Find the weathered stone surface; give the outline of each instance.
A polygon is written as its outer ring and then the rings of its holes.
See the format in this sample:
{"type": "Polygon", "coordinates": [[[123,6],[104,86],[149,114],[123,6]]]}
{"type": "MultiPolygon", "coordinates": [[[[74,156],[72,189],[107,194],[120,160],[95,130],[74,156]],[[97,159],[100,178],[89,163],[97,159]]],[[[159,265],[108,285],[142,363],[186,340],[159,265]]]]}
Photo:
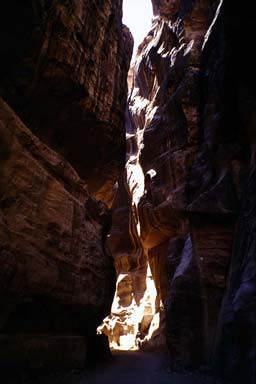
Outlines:
{"type": "Polygon", "coordinates": [[[113,256],[118,277],[115,295],[110,316],[105,319],[98,331],[105,333],[109,338],[111,347],[115,349],[131,350],[138,349],[161,349],[165,347],[165,339],[158,329],[161,324],[161,331],[164,326],[164,317],[159,287],[154,281],[153,270],[149,269],[153,256],[149,260],[141,242],[137,208],[138,202],[144,191],[144,176],[140,165],[137,161],[136,155],[138,150],[135,127],[128,109],[126,113],[127,157],[126,171],[118,183],[118,188],[112,209],[112,226],[107,241],[107,246],[113,256]]]}
{"type": "MultiPolygon", "coordinates": [[[[132,195],[125,176],[119,180],[117,193],[113,205],[112,226],[107,241],[107,246],[113,256],[116,270],[118,276],[115,295],[110,315],[104,321],[98,332],[104,332],[109,338],[110,346],[115,349],[132,350],[140,348],[147,349],[161,345],[162,341],[155,333],[159,325],[161,312],[160,302],[156,300],[157,293],[147,258],[140,241],[137,228],[136,212],[137,208],[134,199],[136,202],[136,185],[133,189],[133,195],[132,195]],[[149,342],[153,335],[156,339],[154,343],[149,342]]],[[[130,182],[132,183],[132,173],[130,173],[130,182]]]]}
{"type": "Polygon", "coordinates": [[[0,94],[18,114],[29,128],[46,143],[58,151],[71,163],[82,178],[86,180],[90,191],[98,198],[111,205],[113,197],[112,188],[122,171],[125,158],[124,112],[126,101],[127,86],[126,79],[132,52],[132,38],[127,28],[122,26],[122,0],[109,0],[105,1],[87,0],[69,1],[39,0],[35,1],[27,0],[11,0],[1,5],[0,20],[1,29],[0,38],[0,94]]]}
{"type": "MultiPolygon", "coordinates": [[[[228,295],[223,305],[219,341],[224,370],[229,370],[234,374],[243,364],[246,380],[251,383],[255,378],[255,345],[254,341],[255,329],[254,280],[253,239],[253,207],[254,186],[250,177],[243,209],[249,214],[241,214],[239,232],[235,231],[242,193],[251,163],[251,172],[253,176],[255,158],[248,142],[255,142],[255,106],[253,64],[249,55],[239,55],[237,50],[253,32],[252,24],[246,22],[247,17],[227,1],[153,1],[153,2],[155,18],[151,30],[139,48],[135,65],[129,108],[127,130],[127,170],[126,183],[122,182],[131,197],[123,213],[122,219],[115,223],[115,228],[123,228],[119,233],[119,243],[126,247],[132,223],[136,222],[136,249],[142,249],[150,265],[159,298],[164,302],[166,313],[167,342],[173,359],[187,365],[197,365],[211,362],[215,353],[217,327],[222,300],[227,286],[227,276],[233,247],[234,251],[228,295]],[[248,331],[243,342],[241,331],[245,327],[248,331]],[[236,341],[235,349],[230,343],[233,336],[236,341]]],[[[138,266],[129,264],[130,254],[123,266],[134,274],[138,266]]],[[[124,204],[124,198],[115,206],[114,215],[124,204]]],[[[125,297],[125,292],[120,292],[121,299],[125,297]]]]}
{"type": "Polygon", "coordinates": [[[181,1],[169,2],[159,2],[154,3],[155,18],[152,29],[139,48],[135,67],[134,86],[130,102],[130,110],[135,126],[135,134],[138,150],[135,156],[143,170],[145,187],[138,204],[138,211],[140,227],[140,238],[145,252],[148,256],[156,285],[167,312],[167,339],[172,358],[187,364],[197,364],[203,361],[208,361],[213,350],[218,313],[225,288],[227,269],[231,252],[234,223],[234,214],[236,207],[228,197],[228,190],[233,191],[233,177],[223,177],[223,184],[216,182],[217,186],[214,191],[215,182],[208,173],[208,186],[217,204],[204,203],[204,192],[195,186],[198,167],[194,165],[201,150],[200,134],[201,72],[202,48],[206,33],[213,19],[214,2],[202,2],[186,3],[181,1]]]}
{"type": "MultiPolygon", "coordinates": [[[[44,144],[29,131],[10,108],[1,99],[0,104],[0,131],[1,135],[0,148],[0,258],[1,262],[0,281],[0,334],[5,335],[8,349],[8,334],[12,346],[14,335],[27,337],[39,335],[42,341],[44,336],[68,336],[82,336],[91,343],[92,334],[96,336],[96,328],[109,311],[114,291],[115,274],[111,258],[104,249],[105,224],[108,212],[103,203],[98,202],[89,196],[86,186],[66,160],[44,144]]],[[[38,348],[38,357],[43,361],[45,356],[40,355],[40,351],[45,351],[39,341],[38,348]]],[[[3,350],[1,352],[1,364],[5,363],[3,350]]],[[[70,351],[75,340],[70,337],[70,351]]],[[[19,346],[17,337],[17,351],[19,346]]]]}
{"type": "Polygon", "coordinates": [[[256,342],[255,338],[256,332],[256,272],[255,249],[255,196],[256,192],[255,177],[255,165],[253,165],[249,179],[243,195],[240,215],[236,231],[227,292],[224,299],[220,316],[217,343],[217,347],[215,356],[217,366],[220,370],[220,372],[237,384],[242,381],[249,384],[255,383],[256,375],[256,342]]]}
{"type": "MultiPolygon", "coordinates": [[[[213,361],[232,382],[254,384],[256,376],[255,233],[255,198],[256,98],[255,59],[252,53],[254,30],[253,9],[225,0],[153,0],[155,18],[151,30],[139,48],[136,63],[128,78],[131,94],[126,112],[127,151],[126,170],[119,180],[113,206],[112,227],[108,235],[111,221],[104,206],[90,197],[83,182],[67,162],[33,136],[6,105],[1,102],[0,123],[0,215],[1,301],[0,328],[12,354],[17,352],[12,343],[15,331],[20,334],[21,346],[40,332],[44,341],[38,343],[37,349],[41,359],[41,349],[70,338],[67,349],[71,348],[76,337],[85,341],[84,348],[77,345],[76,363],[80,361],[95,342],[93,332],[109,308],[115,280],[111,261],[103,246],[105,239],[108,252],[112,253],[118,277],[117,288],[111,314],[99,329],[108,335],[113,347],[131,349],[148,349],[165,348],[166,339],[173,360],[189,366],[195,366],[213,361]]],[[[123,68],[127,71],[132,39],[128,30],[120,25],[121,1],[26,1],[12,1],[1,7],[4,33],[0,33],[0,91],[33,131],[72,162],[81,177],[88,181],[90,190],[110,205],[112,201],[113,183],[118,179],[124,158],[122,128],[126,88],[123,68]],[[10,50],[18,37],[20,42],[16,50],[10,50]],[[15,28],[8,29],[10,18],[15,21],[15,28]]]]}
{"type": "MultiPolygon", "coordinates": [[[[3,372],[7,371],[6,368],[12,372],[18,368],[29,371],[34,370],[59,370],[64,368],[67,369],[83,369],[87,355],[87,338],[80,336],[72,336],[26,335],[15,335],[13,336],[0,336],[0,355],[1,361],[0,365],[1,369],[5,368],[3,372]]],[[[11,377],[11,373],[9,371],[9,378],[11,377]]],[[[4,379],[4,378],[1,373],[1,378],[4,379]]]]}
{"type": "MultiPolygon", "coordinates": [[[[204,64],[212,75],[205,78],[206,89],[210,89],[214,86],[216,97],[213,107],[220,110],[220,119],[218,125],[218,137],[221,137],[223,145],[222,151],[218,151],[217,162],[224,158],[232,159],[232,169],[235,176],[238,194],[240,198],[239,209],[239,217],[235,232],[232,256],[230,267],[227,291],[224,299],[220,316],[217,338],[217,348],[215,356],[221,372],[228,376],[232,383],[255,383],[256,377],[256,327],[255,323],[256,315],[256,306],[255,299],[256,295],[255,238],[255,165],[256,99],[255,92],[256,82],[255,69],[256,61],[255,57],[251,52],[255,30],[252,3],[242,8],[237,4],[224,1],[209,37],[204,64]],[[243,54],[238,55],[239,47],[243,47],[243,54]]],[[[230,201],[233,195],[229,191],[230,201]]]]}
{"type": "MultiPolygon", "coordinates": [[[[77,362],[81,363],[86,350],[88,359],[98,359],[101,349],[107,348],[104,336],[96,338],[96,328],[109,312],[114,292],[115,276],[113,261],[105,249],[105,242],[111,221],[109,212],[104,204],[94,198],[100,199],[110,206],[113,200],[114,185],[123,170],[125,159],[125,139],[124,120],[127,92],[127,74],[132,51],[132,38],[128,28],[122,25],[122,1],[54,0],[11,0],[0,5],[0,95],[10,107],[1,100],[0,107],[0,257],[1,261],[0,284],[0,333],[18,360],[22,358],[22,340],[38,339],[38,351],[34,353],[47,365],[57,352],[63,338],[67,344],[67,356],[74,346],[75,340],[85,340],[84,350],[77,344],[77,362]],[[18,335],[16,350],[13,346],[14,334],[18,335]],[[56,337],[56,342],[48,343],[47,338],[56,337]],[[47,349],[51,350],[46,358],[47,349]]],[[[70,355],[65,362],[73,361],[70,355]]]]}

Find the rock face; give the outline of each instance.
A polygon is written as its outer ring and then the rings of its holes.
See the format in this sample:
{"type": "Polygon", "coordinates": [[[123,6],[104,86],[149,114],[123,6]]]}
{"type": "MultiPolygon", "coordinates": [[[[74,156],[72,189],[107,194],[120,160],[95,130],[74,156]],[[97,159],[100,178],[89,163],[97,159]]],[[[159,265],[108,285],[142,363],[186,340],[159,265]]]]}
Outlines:
{"type": "MultiPolygon", "coordinates": [[[[156,313],[161,313],[161,302],[165,303],[166,312],[167,340],[173,358],[188,364],[202,361],[206,349],[210,350],[213,346],[212,336],[216,327],[218,313],[225,287],[225,277],[232,245],[233,211],[216,207],[221,217],[214,218],[215,213],[199,204],[197,208],[190,199],[188,191],[190,187],[189,178],[199,147],[199,102],[200,69],[202,54],[201,50],[205,35],[214,15],[211,9],[215,3],[194,2],[185,7],[179,2],[159,2],[153,4],[156,17],[151,30],[138,50],[134,71],[133,87],[129,103],[129,119],[127,123],[128,156],[127,161],[127,174],[125,188],[119,187],[133,197],[128,202],[123,198],[119,201],[116,215],[120,215],[121,207],[125,206],[126,212],[122,209],[124,217],[119,221],[118,231],[115,226],[114,235],[118,233],[122,250],[113,254],[128,254],[127,238],[137,239],[132,251],[143,256],[144,263],[150,266],[157,293],[156,313]],[[222,253],[220,257],[215,258],[215,253],[220,248],[222,253]],[[205,346],[206,341],[210,340],[211,347],[205,346]]],[[[127,262],[122,264],[124,270],[138,274],[140,263],[131,263],[132,258],[130,254],[127,262]]],[[[162,339],[166,337],[164,327],[159,332],[162,339]]],[[[109,242],[116,243],[111,230],[109,242]]],[[[124,300],[124,292],[120,296],[124,300]]]]}
{"type": "Polygon", "coordinates": [[[1,5],[0,72],[0,93],[10,105],[19,115],[28,127],[46,143],[59,152],[73,165],[80,176],[86,180],[90,192],[103,201],[110,205],[113,198],[112,188],[122,171],[125,158],[124,113],[126,101],[127,86],[126,81],[132,49],[132,40],[128,29],[122,26],[122,1],[107,0],[103,2],[87,0],[70,1],[40,0],[35,1],[27,0],[12,0],[1,5]]]}
{"type": "Polygon", "coordinates": [[[158,330],[162,318],[162,311],[161,304],[151,271],[149,267],[149,262],[146,254],[143,248],[139,235],[140,230],[137,213],[137,205],[140,198],[144,191],[144,176],[136,157],[137,146],[136,146],[134,126],[129,110],[127,110],[126,120],[127,140],[127,160],[126,171],[118,183],[118,188],[112,209],[112,226],[107,241],[107,245],[114,259],[116,269],[118,276],[116,290],[111,312],[111,315],[104,320],[103,324],[99,329],[100,333],[105,333],[109,338],[111,347],[115,349],[132,350],[141,348],[146,349],[155,349],[163,346],[165,343],[158,330]]]}
{"type": "Polygon", "coordinates": [[[228,284],[219,319],[219,324],[217,336],[216,361],[221,370],[225,374],[235,383],[245,382],[250,384],[255,383],[256,377],[256,326],[255,322],[256,316],[256,296],[255,239],[255,167],[256,97],[255,92],[256,80],[255,71],[256,59],[251,53],[251,49],[254,39],[254,31],[253,10],[251,4],[245,9],[224,0],[210,37],[204,63],[211,71],[212,75],[205,82],[209,90],[215,83],[216,97],[215,108],[219,107],[221,120],[218,129],[218,134],[222,137],[223,147],[222,156],[228,157],[236,155],[233,161],[233,173],[238,181],[241,174],[244,181],[239,187],[240,194],[239,215],[234,236],[233,249],[229,272],[228,284]],[[243,55],[237,56],[237,50],[243,45],[243,55]],[[240,75],[236,76],[239,70],[240,75]]]}
{"type": "MultiPolygon", "coordinates": [[[[248,383],[255,381],[255,309],[254,224],[254,161],[255,123],[254,60],[249,56],[250,48],[245,44],[248,53],[237,58],[239,48],[254,34],[251,20],[237,7],[227,1],[153,1],[155,18],[151,30],[138,50],[134,71],[133,88],[131,94],[127,116],[127,155],[126,174],[119,184],[118,199],[114,208],[113,225],[109,240],[114,248],[113,252],[119,273],[139,276],[140,286],[145,286],[145,274],[139,272],[141,267],[148,263],[156,286],[158,302],[162,301],[165,307],[167,343],[173,360],[189,365],[210,364],[216,359],[222,362],[223,370],[236,377],[240,367],[248,383]],[[241,335],[246,328],[245,338],[241,335]]],[[[126,300],[131,299],[131,292],[125,292],[120,286],[120,295],[116,299],[119,304],[119,327],[117,333],[121,336],[127,324],[123,319],[128,313],[126,300]]]]}
{"type": "Polygon", "coordinates": [[[122,172],[125,156],[125,142],[124,119],[127,94],[127,74],[132,51],[132,38],[128,29],[122,25],[122,2],[110,0],[104,2],[81,0],[76,1],[12,0],[1,5],[0,20],[0,95],[4,100],[0,101],[0,257],[1,264],[0,281],[0,353],[1,367],[17,365],[30,368],[49,366],[56,368],[72,366],[81,367],[86,360],[107,349],[105,337],[96,337],[96,328],[109,312],[114,293],[116,277],[112,258],[104,246],[111,220],[109,211],[104,203],[96,200],[95,196],[110,205],[113,199],[113,186],[122,172]],[[88,192],[87,183],[93,196],[88,192]]]}
{"type": "Polygon", "coordinates": [[[19,334],[29,338],[36,334],[58,336],[81,336],[85,338],[84,349],[87,343],[86,339],[93,333],[103,317],[108,313],[113,296],[115,275],[110,256],[104,251],[103,240],[104,223],[108,213],[105,207],[89,196],[86,186],[71,166],[60,156],[39,141],[22,123],[9,107],[2,100],[0,104],[1,138],[1,184],[0,217],[1,297],[1,313],[0,317],[1,333],[4,337],[6,352],[9,343],[16,344],[16,348],[21,347],[13,335],[19,334]]]}

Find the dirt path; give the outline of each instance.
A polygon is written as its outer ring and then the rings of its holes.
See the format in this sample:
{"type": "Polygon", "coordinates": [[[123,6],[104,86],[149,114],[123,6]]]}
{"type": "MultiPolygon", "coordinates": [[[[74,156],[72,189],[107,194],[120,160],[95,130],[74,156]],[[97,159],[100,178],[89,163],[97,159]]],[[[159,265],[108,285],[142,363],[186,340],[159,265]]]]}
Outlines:
{"type": "Polygon", "coordinates": [[[178,373],[171,373],[168,369],[168,359],[164,354],[137,352],[115,352],[110,363],[104,367],[98,368],[91,372],[86,371],[82,372],[71,372],[65,375],[59,375],[46,378],[42,378],[35,381],[29,381],[28,384],[212,384],[216,383],[213,379],[209,379],[193,375],[178,373]]]}
{"type": "Polygon", "coordinates": [[[115,352],[113,358],[113,363],[105,369],[96,373],[90,378],[78,384],[101,384],[105,383],[118,384],[134,384],[138,383],[143,384],[170,384],[170,378],[164,369],[165,357],[164,355],[150,353],[132,352],[115,352]]]}
{"type": "Polygon", "coordinates": [[[113,362],[111,365],[89,377],[83,379],[76,384],[138,384],[214,384],[213,380],[205,378],[193,376],[188,374],[171,373],[168,369],[168,358],[164,354],[137,352],[115,352],[113,358],[113,362]]]}

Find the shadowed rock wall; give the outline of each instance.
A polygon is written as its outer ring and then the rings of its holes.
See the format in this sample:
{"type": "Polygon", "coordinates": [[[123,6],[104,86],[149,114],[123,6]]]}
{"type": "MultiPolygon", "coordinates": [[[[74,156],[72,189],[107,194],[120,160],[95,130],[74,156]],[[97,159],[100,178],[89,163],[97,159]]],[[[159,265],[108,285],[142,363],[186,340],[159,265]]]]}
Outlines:
{"type": "Polygon", "coordinates": [[[59,152],[73,165],[80,176],[86,180],[90,192],[110,205],[113,198],[113,186],[123,169],[125,157],[124,113],[126,101],[127,87],[126,81],[132,47],[132,39],[127,28],[122,26],[122,0],[92,1],[20,0],[11,0],[1,5],[1,36],[0,93],[15,110],[31,130],[45,142],[59,152]]]}
{"type": "MultiPolygon", "coordinates": [[[[218,367],[231,381],[236,383],[245,382],[251,384],[256,380],[256,302],[255,245],[255,145],[256,123],[255,117],[256,111],[256,81],[255,70],[256,60],[251,50],[254,40],[255,30],[252,4],[248,3],[246,8],[241,9],[238,4],[224,1],[209,40],[204,63],[210,70],[212,74],[205,83],[210,90],[215,83],[216,95],[216,105],[220,111],[221,118],[217,133],[222,139],[223,145],[222,156],[229,158],[233,157],[233,172],[238,187],[239,205],[239,214],[234,235],[233,249],[229,272],[227,290],[222,304],[217,335],[215,356],[218,367]],[[238,54],[242,46],[243,54],[238,54]],[[239,177],[244,182],[238,183],[239,177]]],[[[229,200],[233,197],[230,191],[229,200]]]]}
{"type": "MultiPolygon", "coordinates": [[[[86,337],[93,333],[103,317],[107,314],[113,298],[115,274],[110,256],[104,250],[102,237],[103,227],[109,213],[105,206],[90,197],[85,184],[66,160],[40,142],[23,124],[11,109],[1,100],[0,110],[1,130],[1,192],[0,209],[1,213],[0,230],[1,245],[0,249],[1,261],[1,313],[0,317],[1,335],[5,335],[2,343],[1,357],[4,364],[4,356],[8,349],[8,342],[20,350],[19,340],[13,336],[19,334],[29,338],[36,335],[71,336],[85,336],[84,349],[88,341],[86,337]]],[[[12,361],[15,363],[15,353],[12,361]]]]}
{"type": "Polygon", "coordinates": [[[113,186],[123,170],[125,155],[125,142],[124,119],[127,91],[126,81],[132,50],[132,38],[128,29],[122,25],[122,1],[117,1],[55,0],[21,1],[11,0],[0,5],[0,95],[6,101],[0,100],[0,353],[1,367],[39,368],[49,366],[56,368],[83,366],[86,360],[95,358],[109,349],[103,336],[96,339],[96,328],[109,312],[114,293],[116,277],[112,257],[105,247],[105,241],[110,227],[111,217],[107,206],[96,197],[111,206],[113,198],[113,186]]]}

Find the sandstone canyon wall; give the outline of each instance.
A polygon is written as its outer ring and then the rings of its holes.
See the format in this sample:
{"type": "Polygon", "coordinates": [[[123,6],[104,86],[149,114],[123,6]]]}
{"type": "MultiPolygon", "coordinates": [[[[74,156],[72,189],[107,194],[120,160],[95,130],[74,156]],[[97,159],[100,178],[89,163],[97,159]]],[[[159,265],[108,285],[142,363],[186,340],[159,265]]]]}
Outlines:
{"type": "Polygon", "coordinates": [[[49,364],[55,367],[82,366],[97,344],[96,328],[109,311],[115,288],[115,272],[112,259],[104,244],[110,225],[110,212],[105,204],[111,205],[113,197],[113,186],[123,170],[125,155],[124,119],[127,91],[126,81],[132,50],[132,38],[127,28],[122,26],[122,1],[52,0],[22,1],[12,0],[1,4],[0,21],[0,58],[0,178],[0,353],[1,367],[20,365],[29,368],[39,368],[49,364]]]}
{"type": "Polygon", "coordinates": [[[27,366],[81,366],[96,340],[95,329],[109,312],[115,285],[115,269],[119,277],[112,311],[98,331],[106,333],[115,348],[169,349],[172,361],[190,366],[213,365],[233,383],[255,383],[256,376],[255,195],[255,126],[256,96],[255,59],[253,55],[254,19],[252,5],[247,2],[242,6],[230,0],[153,0],[154,18],[151,29],[137,52],[131,91],[125,111],[127,89],[126,80],[132,48],[132,39],[128,29],[121,25],[122,2],[87,0],[11,0],[0,6],[0,97],[0,160],[0,360],[7,366],[16,363],[27,366]],[[125,119],[127,149],[125,158],[125,119]],[[106,207],[112,205],[112,216],[106,207]]]}
{"type": "Polygon", "coordinates": [[[132,47],[131,35],[127,29],[122,27],[122,0],[93,1],[17,0],[11,0],[1,5],[1,68],[1,94],[35,134],[46,143],[59,152],[73,165],[81,177],[85,178],[90,192],[110,205],[113,196],[111,190],[123,168],[125,157],[124,113],[126,104],[127,88],[126,81],[132,47]]]}
{"type": "Polygon", "coordinates": [[[209,43],[204,64],[211,69],[213,76],[204,82],[210,89],[215,83],[216,95],[216,109],[218,108],[221,119],[217,133],[221,137],[226,158],[233,156],[234,172],[236,183],[239,192],[238,217],[234,234],[233,250],[229,268],[227,288],[219,318],[215,357],[217,365],[226,376],[236,383],[246,382],[251,384],[256,382],[256,277],[255,263],[256,259],[255,245],[255,142],[256,126],[255,122],[256,104],[256,80],[255,71],[256,59],[251,50],[255,37],[255,30],[252,4],[248,2],[242,9],[239,5],[228,1],[224,1],[212,32],[212,37],[209,43]],[[243,46],[243,54],[238,53],[243,46]]]}
{"type": "MultiPolygon", "coordinates": [[[[113,224],[108,241],[115,259],[116,268],[120,275],[112,316],[106,320],[105,330],[115,342],[130,331],[135,347],[147,342],[153,316],[160,313],[165,325],[159,327],[157,341],[165,337],[172,359],[188,366],[217,363],[223,373],[240,383],[244,378],[249,384],[255,381],[255,273],[254,220],[255,114],[255,62],[251,50],[254,33],[250,5],[243,10],[231,1],[177,0],[153,0],[154,18],[151,30],[138,49],[126,121],[127,141],[127,153],[126,172],[120,181],[114,205],[113,224]],[[151,307],[148,318],[145,302],[147,267],[149,264],[157,293],[155,307],[151,307]],[[129,327],[133,312],[139,314],[129,327]],[[161,301],[166,309],[163,313],[161,301]]],[[[163,340],[158,345],[152,336],[153,347],[164,347],[163,340]]]]}

